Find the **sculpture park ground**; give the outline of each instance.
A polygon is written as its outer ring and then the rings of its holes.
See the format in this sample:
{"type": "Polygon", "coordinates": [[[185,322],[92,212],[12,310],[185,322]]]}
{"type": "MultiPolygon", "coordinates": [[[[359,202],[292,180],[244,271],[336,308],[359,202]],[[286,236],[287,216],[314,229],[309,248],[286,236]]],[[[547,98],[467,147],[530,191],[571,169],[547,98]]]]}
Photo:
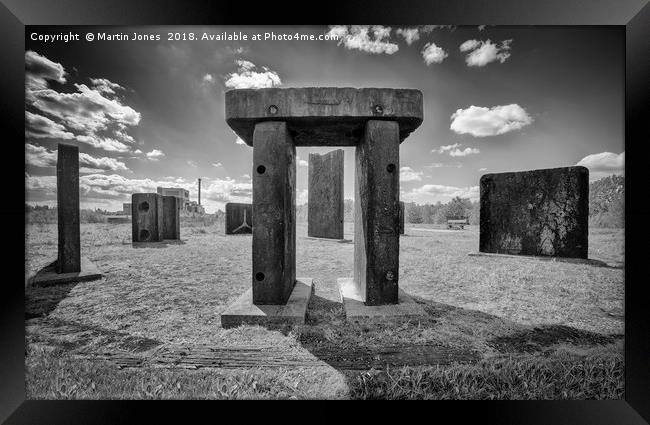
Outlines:
{"type": "MultiPolygon", "coordinates": [[[[181,219],[181,240],[155,243],[131,243],[131,224],[81,224],[81,250],[105,275],[99,280],[46,287],[26,287],[26,386],[29,399],[339,398],[571,399],[623,397],[624,269],[624,229],[589,229],[589,258],[600,260],[607,266],[535,259],[466,255],[479,247],[478,225],[459,231],[432,225],[408,223],[399,245],[402,288],[426,311],[425,317],[394,322],[346,321],[337,283],[341,271],[353,274],[354,224],[346,221],[343,241],[308,238],[306,222],[296,223],[296,275],[313,277],[313,290],[304,325],[254,326],[225,329],[220,326],[220,313],[250,287],[251,235],[225,235],[224,221],[206,222],[181,219]]],[[[57,223],[28,223],[26,227],[26,277],[41,269],[57,252],[57,223]]]]}

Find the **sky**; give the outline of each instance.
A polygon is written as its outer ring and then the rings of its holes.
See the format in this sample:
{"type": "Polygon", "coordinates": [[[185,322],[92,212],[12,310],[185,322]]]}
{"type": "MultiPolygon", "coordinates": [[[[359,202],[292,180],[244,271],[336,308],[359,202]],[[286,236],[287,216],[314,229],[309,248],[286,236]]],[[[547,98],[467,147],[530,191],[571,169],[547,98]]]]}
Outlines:
{"type": "MultiPolygon", "coordinates": [[[[605,27],[416,26],[358,26],[336,25],[313,27],[178,27],[26,27],[25,175],[27,203],[56,206],[56,149],[59,142],[77,144],[80,151],[80,207],[119,211],[135,192],[155,192],[157,186],[187,188],[193,201],[197,199],[197,179],[202,177],[202,203],[209,213],[224,209],[225,202],[252,202],[252,148],[241,142],[225,122],[224,95],[227,90],[242,88],[329,86],[411,88],[423,91],[425,121],[400,146],[400,200],[419,204],[445,202],[456,196],[479,200],[479,180],[482,174],[579,165],[589,167],[591,181],[613,174],[624,174],[624,33],[619,28],[605,27]],[[315,35],[315,40],[281,40],[277,37],[315,35]],[[246,34],[247,40],[223,40],[223,35],[246,34]],[[253,36],[273,33],[277,39],[253,40],[253,36]],[[114,35],[111,40],[98,40],[102,34],[114,35]],[[94,41],[86,41],[87,32],[94,36],[94,41]]],[[[308,153],[325,153],[335,148],[297,147],[297,204],[307,203],[308,153]]],[[[345,147],[344,198],[354,200],[354,147],[345,147]]]]}

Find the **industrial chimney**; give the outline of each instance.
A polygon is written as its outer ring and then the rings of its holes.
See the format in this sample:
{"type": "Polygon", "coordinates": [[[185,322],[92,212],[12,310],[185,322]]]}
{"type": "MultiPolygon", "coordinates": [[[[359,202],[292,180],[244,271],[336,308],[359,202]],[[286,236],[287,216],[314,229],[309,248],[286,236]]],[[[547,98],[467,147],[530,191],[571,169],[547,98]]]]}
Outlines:
{"type": "Polygon", "coordinates": [[[198,178],[198,205],[201,205],[201,178],[198,178]]]}

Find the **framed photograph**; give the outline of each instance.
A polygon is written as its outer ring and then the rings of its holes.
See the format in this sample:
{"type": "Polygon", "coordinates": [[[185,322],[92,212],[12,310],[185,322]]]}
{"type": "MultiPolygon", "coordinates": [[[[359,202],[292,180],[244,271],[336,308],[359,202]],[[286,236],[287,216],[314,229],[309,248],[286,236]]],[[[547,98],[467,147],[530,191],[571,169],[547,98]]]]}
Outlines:
{"type": "MultiPolygon", "coordinates": [[[[3,215],[13,238],[5,266],[12,271],[2,298],[1,420],[7,423],[129,423],[159,416],[194,422],[197,414],[215,414],[212,404],[178,408],[177,400],[427,400],[419,415],[443,411],[457,421],[508,424],[643,424],[650,420],[648,328],[643,266],[650,212],[645,202],[649,88],[650,8],[645,0],[580,2],[494,1],[489,4],[467,1],[320,5],[322,12],[287,18],[285,5],[79,1],[4,1],[0,8],[3,56],[2,107],[7,125],[7,183],[24,175],[24,185],[8,183],[3,215]]],[[[237,404],[219,404],[219,416],[237,414],[237,404]]]]}

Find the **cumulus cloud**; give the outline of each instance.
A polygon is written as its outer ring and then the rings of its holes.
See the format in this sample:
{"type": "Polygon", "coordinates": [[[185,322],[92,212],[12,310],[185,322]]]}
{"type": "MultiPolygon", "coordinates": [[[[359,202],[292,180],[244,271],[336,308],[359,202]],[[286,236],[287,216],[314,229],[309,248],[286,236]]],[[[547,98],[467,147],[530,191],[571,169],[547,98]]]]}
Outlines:
{"type": "Polygon", "coordinates": [[[203,76],[202,81],[205,83],[212,83],[214,81],[214,77],[210,74],[208,73],[203,76]]]}
{"type": "Polygon", "coordinates": [[[448,186],[433,184],[427,184],[404,193],[401,197],[404,201],[411,202],[415,202],[420,204],[427,203],[434,203],[439,201],[443,202],[447,202],[455,197],[468,198],[472,200],[479,200],[479,186],[463,187],[448,186]]]}
{"type": "Polygon", "coordinates": [[[348,26],[340,25],[331,26],[328,35],[338,38],[338,45],[342,45],[348,49],[361,51],[373,54],[393,54],[399,50],[398,45],[390,41],[391,27],[378,26],[356,25],[348,26]]]}
{"type": "Polygon", "coordinates": [[[400,181],[403,182],[418,181],[422,180],[422,178],[423,172],[419,172],[412,169],[411,167],[406,166],[400,168],[400,181]]]}
{"type": "Polygon", "coordinates": [[[618,154],[610,152],[601,152],[603,153],[591,154],[581,159],[576,165],[585,167],[589,169],[590,179],[592,181],[600,179],[607,176],[615,174],[620,175],[624,175],[625,165],[625,152],[618,154]]]}
{"type": "Polygon", "coordinates": [[[420,39],[419,29],[416,27],[414,28],[399,28],[396,30],[396,34],[401,35],[404,39],[406,41],[407,45],[411,45],[412,43],[420,39]]]}
{"type": "Polygon", "coordinates": [[[164,152],[158,149],[153,149],[152,151],[148,152],[145,154],[148,159],[153,161],[157,161],[161,158],[165,156],[164,152]]]}
{"type": "Polygon", "coordinates": [[[216,162],[218,163],[212,163],[212,167],[213,165],[216,169],[217,168],[223,167],[223,164],[220,162],[216,162]]]}
{"type": "MultiPolygon", "coordinates": [[[[129,171],[124,162],[118,160],[113,158],[103,157],[95,157],[86,153],[79,153],[80,172],[82,167],[86,171],[98,172],[109,171],[129,171]]],[[[48,167],[55,167],[57,162],[57,151],[51,151],[43,147],[27,143],[25,146],[26,163],[32,166],[47,168],[48,167]]]]}
{"type": "Polygon", "coordinates": [[[483,167],[484,168],[480,168],[477,170],[483,172],[488,170],[486,169],[488,168],[483,167]]]}
{"type": "Polygon", "coordinates": [[[77,91],[59,92],[49,87],[49,81],[66,82],[66,72],[62,65],[32,51],[25,53],[26,69],[26,102],[30,110],[26,112],[26,138],[45,138],[75,140],[103,150],[114,152],[129,152],[135,142],[134,138],[127,133],[127,128],[139,125],[141,114],[128,106],[115,96],[117,90],[125,90],[122,86],[104,78],[90,78],[90,86],[83,84],[72,84],[77,91]]]}
{"type": "Polygon", "coordinates": [[[51,138],[68,140],[76,138],[74,134],[66,130],[65,126],[59,124],[44,116],[25,111],[25,136],[32,138],[51,138]]]}
{"type": "Polygon", "coordinates": [[[430,43],[426,43],[421,52],[423,58],[426,65],[430,65],[433,63],[441,63],[448,55],[443,49],[437,46],[432,42],[428,42],[430,43]]]}
{"type": "Polygon", "coordinates": [[[454,144],[441,146],[441,147],[437,149],[433,149],[432,152],[433,153],[447,154],[453,157],[460,157],[480,153],[480,150],[477,148],[465,147],[467,148],[461,150],[462,144],[456,143],[454,144]]]}
{"type": "Polygon", "coordinates": [[[115,95],[117,90],[123,90],[125,88],[116,83],[112,82],[107,79],[103,78],[95,78],[97,79],[90,78],[91,84],[95,90],[102,94],[107,95],[115,95]]]}
{"type": "Polygon", "coordinates": [[[465,61],[468,66],[482,67],[492,62],[497,61],[504,63],[510,56],[510,45],[513,39],[503,40],[500,45],[493,43],[489,39],[485,41],[471,39],[462,43],[459,48],[461,52],[469,52],[466,56],[465,61]]]}
{"type": "Polygon", "coordinates": [[[59,63],[54,62],[47,58],[33,51],[27,51],[25,54],[26,88],[29,90],[47,89],[48,85],[47,81],[55,81],[61,84],[66,83],[66,73],[63,66],[59,63]]]}
{"type": "Polygon", "coordinates": [[[240,89],[254,89],[274,87],[282,84],[279,75],[275,72],[264,66],[260,68],[256,67],[252,62],[240,59],[235,61],[238,67],[237,71],[227,75],[225,82],[225,86],[229,88],[240,89]]]}
{"type": "Polygon", "coordinates": [[[484,137],[504,134],[516,130],[520,129],[532,123],[533,119],[522,107],[516,104],[509,104],[511,105],[496,106],[490,108],[484,107],[478,107],[473,105],[466,109],[459,109],[451,115],[451,124],[450,129],[459,134],[470,134],[476,137],[484,137]]]}

